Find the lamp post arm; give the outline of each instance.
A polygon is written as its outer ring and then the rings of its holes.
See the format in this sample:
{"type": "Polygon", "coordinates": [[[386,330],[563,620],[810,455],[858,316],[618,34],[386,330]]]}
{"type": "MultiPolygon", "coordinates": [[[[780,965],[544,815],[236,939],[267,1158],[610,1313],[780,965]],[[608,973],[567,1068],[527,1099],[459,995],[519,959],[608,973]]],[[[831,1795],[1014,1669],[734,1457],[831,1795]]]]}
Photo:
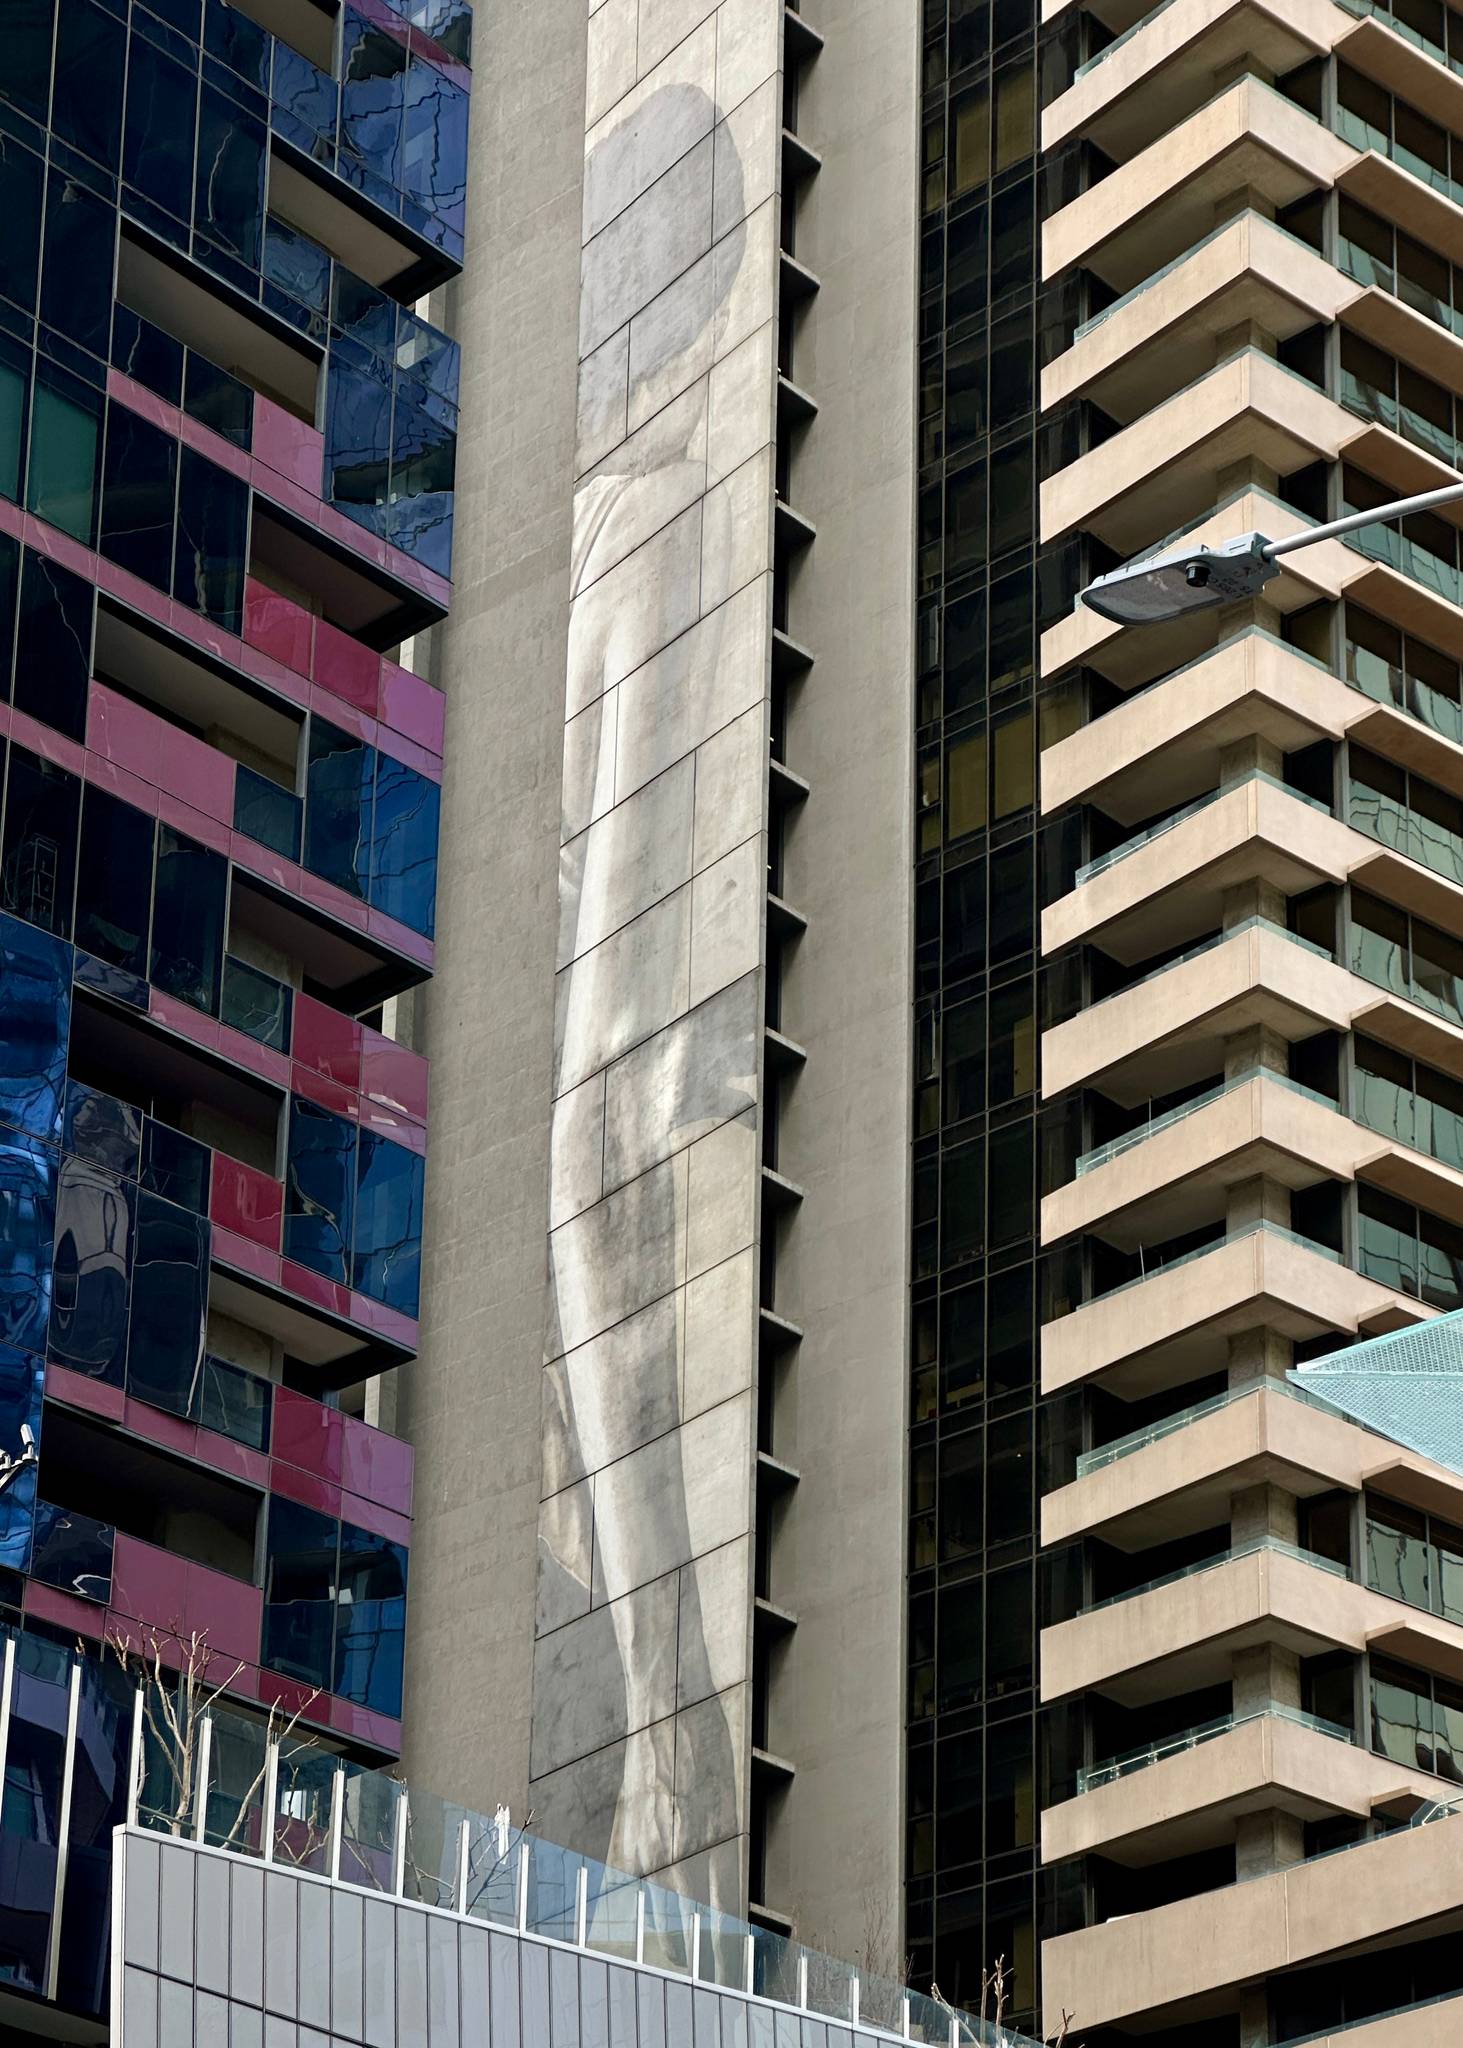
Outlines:
{"type": "Polygon", "coordinates": [[[1463,500],[1463,481],[1383,505],[1371,510],[1349,514],[1341,518],[1303,531],[1280,541],[1267,543],[1262,551],[1265,559],[1272,560],[1321,541],[1340,536],[1365,527],[1463,500]]]}

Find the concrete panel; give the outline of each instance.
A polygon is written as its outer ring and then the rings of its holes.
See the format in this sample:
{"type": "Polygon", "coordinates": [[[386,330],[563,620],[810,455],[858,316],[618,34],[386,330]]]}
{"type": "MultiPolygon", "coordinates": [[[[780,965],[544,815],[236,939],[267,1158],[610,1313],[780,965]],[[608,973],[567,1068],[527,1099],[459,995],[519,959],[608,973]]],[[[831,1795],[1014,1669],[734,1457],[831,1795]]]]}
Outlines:
{"type": "Polygon", "coordinates": [[[682,1325],[689,1294],[676,1291],[544,1369],[544,1482],[555,1490],[623,1456],[675,1427],[681,1381],[682,1325]]]}
{"type": "Polygon", "coordinates": [[[676,1704],[678,1581],[673,1573],[540,1638],[535,1653],[536,1714],[533,1735],[532,1768],[536,1778],[670,1715],[676,1704]]]}
{"type": "Polygon", "coordinates": [[[679,1430],[601,1472],[595,1482],[594,1596],[596,1603],[612,1599],[746,1533],[750,1519],[751,1410],[749,1396],[743,1395],[685,1423],[679,1430]]]}

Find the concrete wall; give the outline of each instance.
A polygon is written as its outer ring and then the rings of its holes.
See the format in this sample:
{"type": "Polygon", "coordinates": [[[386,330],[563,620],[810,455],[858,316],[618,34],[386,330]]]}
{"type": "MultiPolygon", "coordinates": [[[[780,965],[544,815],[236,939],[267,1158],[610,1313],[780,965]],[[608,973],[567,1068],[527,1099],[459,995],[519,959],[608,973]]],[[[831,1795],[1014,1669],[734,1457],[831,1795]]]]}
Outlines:
{"type": "Polygon", "coordinates": [[[761,1045],[781,48],[779,0],[601,0],[590,9],[579,331],[579,437],[565,712],[549,1253],[531,1795],[546,1831],[636,1873],[659,1872],[719,1904],[745,1903],[761,1045]]]}
{"type": "Polygon", "coordinates": [[[778,1307],[805,1329],[790,1382],[795,1410],[790,1459],[802,1473],[774,1549],[772,1597],[796,1611],[799,1625],[773,1678],[771,1745],[798,1765],[769,1840],[768,1897],[796,1911],[800,1937],[896,1975],[902,1967],[903,1593],[911,982],[911,866],[919,28],[915,13],[876,0],[810,0],[804,15],[826,43],[799,86],[798,132],[823,158],[798,210],[797,253],[821,281],[798,335],[792,371],[820,408],[793,455],[792,496],[819,534],[791,586],[789,628],[817,657],[789,712],[787,760],[812,786],[787,838],[785,893],[810,920],[786,967],[783,1028],[808,1051],[807,1065],[785,1096],[778,1165],[808,1191],[778,1260],[778,1307]]]}
{"type": "Polygon", "coordinates": [[[535,6],[484,9],[477,20],[467,271],[447,296],[446,321],[463,346],[462,431],[458,451],[454,605],[450,622],[436,633],[434,676],[448,694],[438,920],[439,974],[417,1003],[415,1042],[431,1057],[435,1117],[429,1168],[421,1357],[401,1380],[397,1425],[415,1441],[419,1474],[407,1660],[406,1759],[414,1774],[490,1811],[500,1799],[526,1807],[536,1525],[540,1485],[539,1392],[553,1024],[554,942],[564,661],[572,530],[585,30],[583,0],[538,0],[535,6]]]}

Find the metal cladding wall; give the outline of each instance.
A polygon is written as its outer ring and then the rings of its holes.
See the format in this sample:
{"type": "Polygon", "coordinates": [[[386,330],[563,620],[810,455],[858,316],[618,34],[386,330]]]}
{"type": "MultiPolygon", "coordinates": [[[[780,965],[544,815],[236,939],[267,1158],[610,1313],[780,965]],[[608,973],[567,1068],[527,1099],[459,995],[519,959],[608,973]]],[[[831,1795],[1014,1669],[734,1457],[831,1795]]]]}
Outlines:
{"type": "Polygon", "coordinates": [[[415,1904],[391,1900],[185,1842],[119,1829],[115,1865],[112,2048],[321,2048],[330,2041],[372,2048],[616,2048],[875,2048],[885,2037],[819,2020],[744,1995],[678,1981],[644,1966],[616,1963],[415,1904]]]}
{"type": "Polygon", "coordinates": [[[590,13],[580,319],[579,443],[567,673],[539,1573],[530,1794],[547,1830],[641,1874],[659,1871],[721,1905],[746,1900],[761,1095],[783,14],[780,0],[606,0],[590,13]]]}

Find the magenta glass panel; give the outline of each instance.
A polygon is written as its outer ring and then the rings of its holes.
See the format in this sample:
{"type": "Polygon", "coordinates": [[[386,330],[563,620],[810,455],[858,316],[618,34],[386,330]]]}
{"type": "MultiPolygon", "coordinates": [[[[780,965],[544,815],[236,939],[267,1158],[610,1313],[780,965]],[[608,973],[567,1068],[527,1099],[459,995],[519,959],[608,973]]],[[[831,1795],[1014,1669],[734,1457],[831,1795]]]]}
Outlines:
{"type": "Polygon", "coordinates": [[[346,1417],[308,1397],[282,1388],[275,1395],[271,1445],[274,1457],[322,1479],[340,1484],[343,1472],[346,1417]]]}
{"type": "Polygon", "coordinates": [[[383,1536],[393,1542],[409,1547],[412,1539],[412,1524],[410,1518],[395,1512],[364,1496],[343,1491],[341,1512],[343,1521],[383,1536]]]}
{"type": "Polygon", "coordinates": [[[154,785],[90,751],[85,758],[84,771],[87,782],[106,790],[149,815],[156,815],[159,792],[154,785]]]}
{"type": "Polygon", "coordinates": [[[45,1390],[47,1397],[115,1421],[121,1421],[125,1408],[125,1391],[119,1387],[110,1387],[84,1374],[76,1373],[51,1361],[46,1367],[45,1390]]]}
{"type": "Polygon", "coordinates": [[[354,1091],[361,1086],[363,1028],[353,1019],[302,993],[295,998],[292,1043],[294,1057],[301,1065],[354,1091]]]}
{"type": "Polygon", "coordinates": [[[310,673],[314,621],[309,613],[250,577],[246,583],[244,637],[247,642],[302,675],[310,673]]]}
{"type": "Polygon", "coordinates": [[[411,1445],[356,1418],[346,1416],[341,1477],[347,1489],[407,1518],[411,1515],[414,1460],[411,1445]]]}
{"type": "Polygon", "coordinates": [[[283,1186],[277,1179],[217,1151],[212,1156],[210,1211],[213,1223],[275,1251],[279,1251],[283,1210],[283,1186]]]}
{"type": "Polygon", "coordinates": [[[280,1284],[280,1256],[266,1247],[216,1223],[212,1226],[211,1253],[213,1261],[247,1273],[271,1286],[280,1284]]]}
{"type": "Polygon", "coordinates": [[[229,824],[194,807],[162,787],[158,795],[157,816],[172,825],[180,832],[224,854],[229,852],[232,834],[229,824]]]}
{"type": "Polygon", "coordinates": [[[445,718],[445,699],[443,693],[409,671],[387,660],[381,662],[380,705],[379,715],[384,723],[438,756],[442,755],[445,718]]]}
{"type": "Polygon", "coordinates": [[[355,1091],[305,1066],[296,1059],[292,1072],[292,1090],[340,1116],[359,1121],[359,1102],[355,1091]]]}
{"type": "Polygon", "coordinates": [[[191,1458],[195,1450],[197,1432],[194,1424],[184,1418],[153,1407],[149,1404],[129,1398],[124,1409],[124,1426],[132,1433],[191,1458]]]}
{"type": "Polygon", "coordinates": [[[118,1531],[115,1540],[112,1605],[124,1614],[162,1629],[176,1628],[187,1616],[188,1561],[118,1531]]]}
{"type": "Polygon", "coordinates": [[[425,1122],[428,1114],[429,1063],[424,1057],[369,1029],[363,1034],[360,1079],[361,1091],[387,1107],[419,1122],[425,1122]]]}
{"type": "Polygon", "coordinates": [[[206,1632],[209,1645],[220,1654],[254,1663],[259,1655],[263,1594],[254,1586],[191,1561],[186,1566],[187,1590],[185,1608],[188,1632],[206,1632]]]}
{"type": "Polygon", "coordinates": [[[141,706],[93,680],[90,687],[86,739],[88,750],[125,768],[156,786],[160,781],[162,720],[141,706]]]}
{"type": "Polygon", "coordinates": [[[107,382],[108,395],[173,438],[178,437],[183,418],[179,409],[113,367],[108,371],[107,382]]]}
{"type": "Polygon", "coordinates": [[[272,1457],[271,1462],[271,1491],[332,1517],[340,1518],[341,1486],[272,1457]]]}
{"type": "Polygon", "coordinates": [[[326,620],[317,622],[313,680],[369,716],[375,716],[378,701],[380,656],[326,620]]]}
{"type": "Polygon", "coordinates": [[[272,400],[256,394],[254,401],[251,444],[254,456],[272,470],[318,498],[322,489],[324,437],[320,432],[272,400]]]}
{"type": "Polygon", "coordinates": [[[29,1617],[46,1622],[67,1632],[101,1640],[109,1620],[95,1604],[35,1580],[28,1580],[25,1585],[24,1612],[29,1617]]]}
{"type": "MultiPolygon", "coordinates": [[[[235,763],[215,748],[158,719],[159,787],[227,829],[233,825],[235,763]]],[[[227,838],[220,850],[227,851],[227,838]]]]}

